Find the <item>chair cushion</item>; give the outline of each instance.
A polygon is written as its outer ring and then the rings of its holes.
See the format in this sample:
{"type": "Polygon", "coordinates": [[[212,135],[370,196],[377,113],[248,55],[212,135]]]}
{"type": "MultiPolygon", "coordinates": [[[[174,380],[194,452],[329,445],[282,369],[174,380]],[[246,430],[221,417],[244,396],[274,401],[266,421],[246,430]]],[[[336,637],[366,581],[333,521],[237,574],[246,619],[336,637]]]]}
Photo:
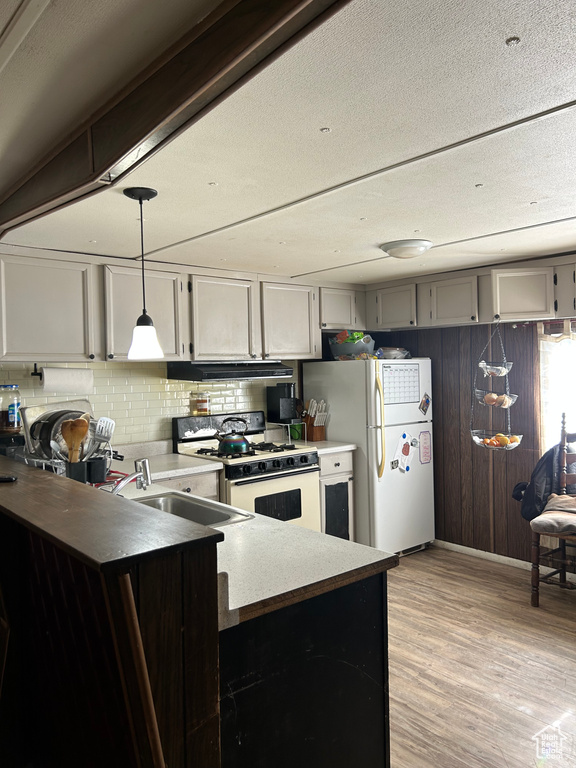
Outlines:
{"type": "Polygon", "coordinates": [[[546,534],[576,533],[576,497],[565,495],[550,494],[546,505],[541,515],[530,521],[531,528],[536,532],[546,534]]]}

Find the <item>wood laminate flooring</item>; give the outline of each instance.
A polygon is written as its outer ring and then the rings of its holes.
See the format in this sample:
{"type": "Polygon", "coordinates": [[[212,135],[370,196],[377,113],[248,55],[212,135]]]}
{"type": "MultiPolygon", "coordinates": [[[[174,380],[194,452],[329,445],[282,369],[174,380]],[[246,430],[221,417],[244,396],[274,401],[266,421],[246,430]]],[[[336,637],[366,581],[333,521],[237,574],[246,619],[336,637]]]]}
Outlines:
{"type": "Polygon", "coordinates": [[[540,608],[530,608],[530,571],[435,547],[401,558],[399,567],[389,572],[391,768],[576,768],[576,592],[541,584],[540,608]],[[538,756],[536,735],[542,731],[556,744],[560,743],[560,754],[555,759],[538,756]]]}

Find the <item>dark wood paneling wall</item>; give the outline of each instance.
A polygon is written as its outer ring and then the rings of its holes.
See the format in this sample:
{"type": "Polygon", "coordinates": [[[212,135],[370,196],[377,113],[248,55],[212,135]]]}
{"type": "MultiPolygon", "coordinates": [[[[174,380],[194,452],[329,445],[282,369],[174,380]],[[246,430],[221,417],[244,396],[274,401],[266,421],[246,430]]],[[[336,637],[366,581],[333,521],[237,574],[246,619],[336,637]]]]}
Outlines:
{"type": "MultiPolygon", "coordinates": [[[[470,423],[473,383],[479,357],[495,327],[484,325],[375,334],[379,345],[406,347],[413,356],[430,357],[432,361],[434,427],[436,537],[444,541],[528,561],[530,557],[530,531],[528,523],[520,517],[520,504],[511,497],[514,485],[521,480],[528,480],[540,455],[539,442],[539,363],[536,324],[503,324],[500,329],[508,361],[514,362],[509,377],[510,391],[518,395],[518,400],[510,411],[512,431],[523,435],[521,446],[511,451],[491,451],[475,445],[470,436],[470,423]]],[[[474,410],[474,428],[506,432],[506,414],[504,410],[477,405],[474,410]]],[[[478,370],[477,388],[504,392],[504,379],[486,379],[478,370]]],[[[484,356],[486,360],[501,360],[500,344],[494,338],[484,356]]]]}

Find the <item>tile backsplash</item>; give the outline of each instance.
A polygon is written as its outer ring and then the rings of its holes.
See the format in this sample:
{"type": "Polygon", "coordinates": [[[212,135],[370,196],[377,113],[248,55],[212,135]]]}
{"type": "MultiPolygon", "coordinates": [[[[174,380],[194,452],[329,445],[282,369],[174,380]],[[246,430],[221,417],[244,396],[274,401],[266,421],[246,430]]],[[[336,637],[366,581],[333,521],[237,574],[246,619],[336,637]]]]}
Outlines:
{"type": "MultiPolygon", "coordinates": [[[[190,415],[190,394],[200,391],[210,392],[212,413],[222,413],[249,410],[266,410],[266,386],[272,384],[271,380],[201,383],[171,380],[166,379],[166,362],[133,363],[109,362],[82,364],[53,364],[38,362],[38,367],[78,368],[91,369],[94,374],[94,391],[88,394],[47,395],[43,390],[39,378],[31,376],[34,366],[28,363],[0,363],[0,384],[19,384],[22,406],[30,406],[69,401],[85,397],[91,403],[95,417],[107,416],[115,420],[116,424],[113,442],[117,444],[137,443],[171,439],[171,417],[190,415]]],[[[296,371],[296,362],[292,365],[296,371]]]]}

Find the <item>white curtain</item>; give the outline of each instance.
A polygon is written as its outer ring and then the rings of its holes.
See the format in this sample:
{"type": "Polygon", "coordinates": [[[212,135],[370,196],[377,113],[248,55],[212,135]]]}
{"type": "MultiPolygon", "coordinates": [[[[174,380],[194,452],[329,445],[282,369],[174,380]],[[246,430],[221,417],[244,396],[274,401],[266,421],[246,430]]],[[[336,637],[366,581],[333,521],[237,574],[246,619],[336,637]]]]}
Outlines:
{"type": "Polygon", "coordinates": [[[540,336],[539,344],[540,354],[541,423],[542,452],[559,442],[562,413],[566,413],[566,423],[568,431],[576,432],[576,339],[565,336],[558,340],[552,342],[549,337],[540,336]]]}

